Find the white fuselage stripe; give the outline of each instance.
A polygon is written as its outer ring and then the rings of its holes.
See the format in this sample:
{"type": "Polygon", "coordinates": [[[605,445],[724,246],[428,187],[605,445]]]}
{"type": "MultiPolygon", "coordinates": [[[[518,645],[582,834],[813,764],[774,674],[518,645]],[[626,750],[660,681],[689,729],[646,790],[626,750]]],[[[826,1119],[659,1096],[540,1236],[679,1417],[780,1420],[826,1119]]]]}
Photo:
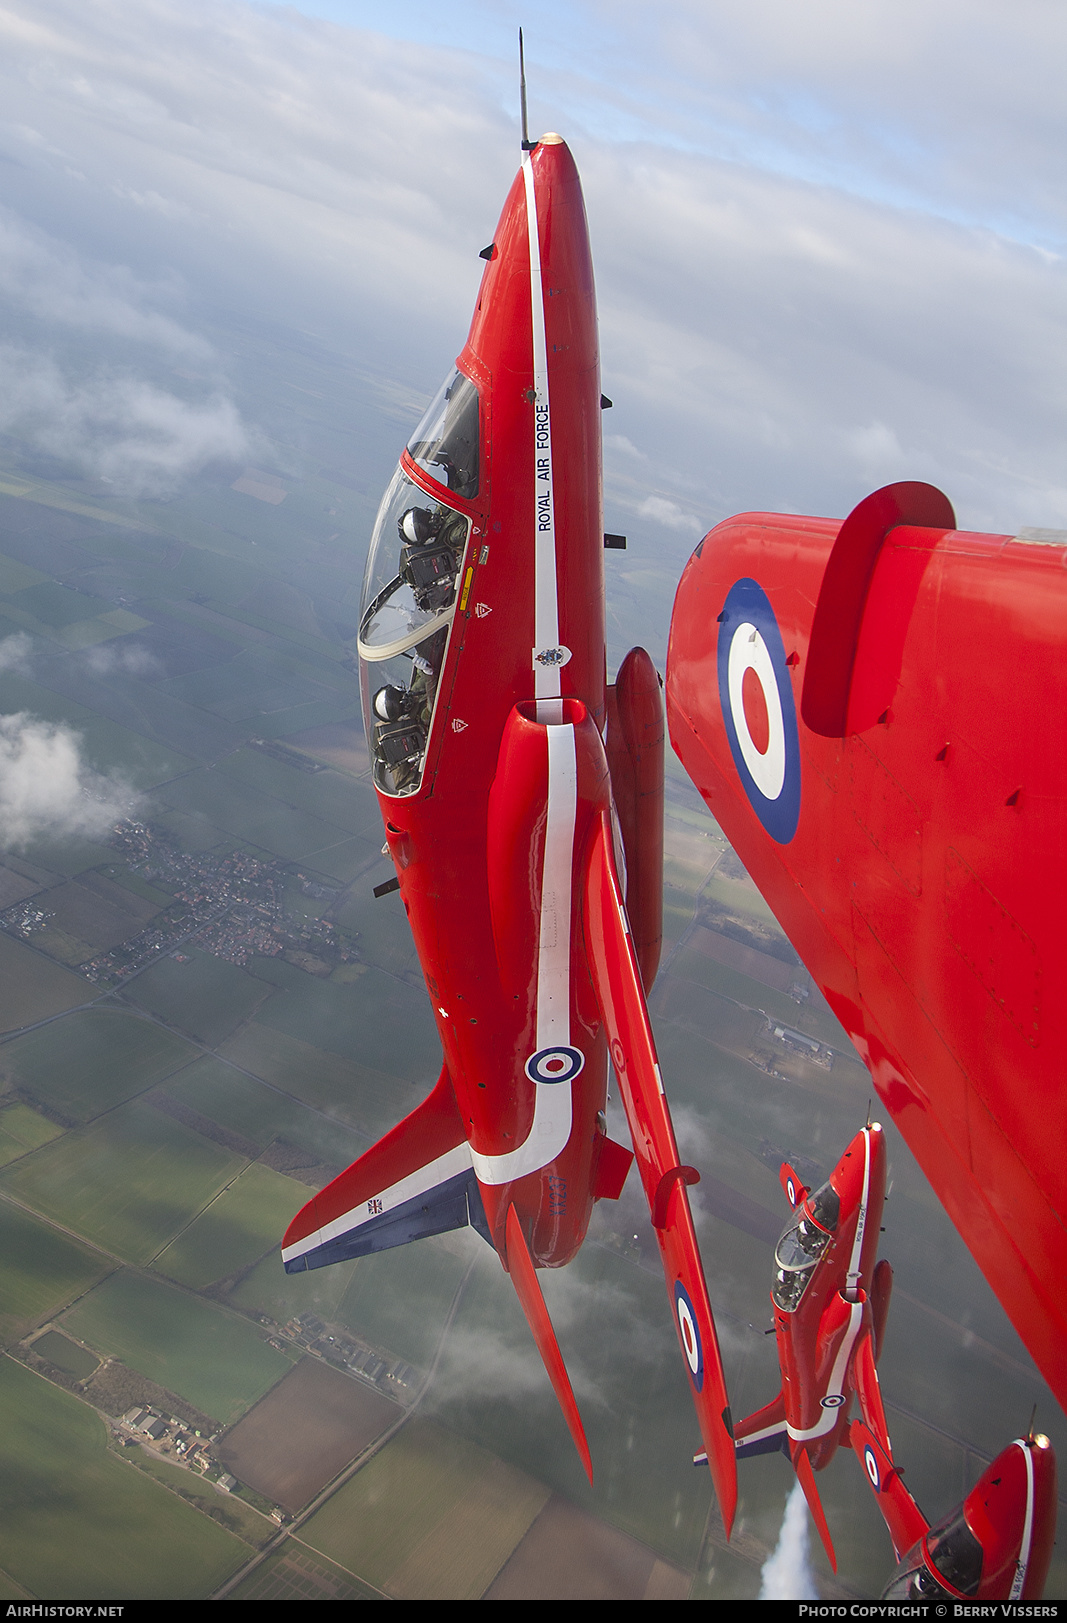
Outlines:
{"type": "Polygon", "coordinates": [[[864,1168],[862,1194],[857,1219],[857,1223],[846,1281],[845,1296],[852,1301],[860,1288],[861,1270],[861,1257],[868,1210],[871,1161],[870,1129],[863,1129],[864,1150],[864,1168]]]}
{"type": "MultiPolygon", "coordinates": [[[[570,1045],[570,960],[572,925],[572,878],[577,797],[577,764],[574,726],[567,724],[545,727],[548,768],[547,811],[538,938],[536,1029],[537,1050],[570,1045]]],[[[476,1174],[482,1184],[498,1185],[540,1169],[560,1154],[568,1142],[572,1122],[572,1081],[534,1083],[534,1118],[527,1138],[517,1149],[489,1157],[470,1150],[476,1174]]]]}
{"type": "Polygon", "coordinates": [[[1022,1441],[1016,1439],[1016,1445],[1021,1448],[1026,1465],[1027,1481],[1027,1496],[1023,1534],[1015,1572],[1010,1589],[1009,1599],[1016,1600],[1022,1596],[1031,1550],[1032,1541],[1035,1486],[1033,1458],[1029,1447],[1022,1441]]]}
{"type": "MultiPolygon", "coordinates": [[[[847,1368],[857,1337],[862,1326],[863,1303],[850,1303],[850,1318],[837,1353],[827,1385],[827,1395],[844,1394],[847,1368]]],[[[814,1426],[802,1430],[787,1424],[788,1434],[793,1441],[806,1441],[825,1435],[836,1425],[840,1414],[838,1406],[823,1410],[819,1420],[814,1426]]]]}
{"type": "Polygon", "coordinates": [[[347,1212],[282,1251],[283,1261],[306,1254],[357,1229],[364,1224],[403,1205],[408,1201],[431,1191],[451,1178],[470,1169],[471,1157],[468,1144],[464,1142],[385,1189],[369,1197],[347,1212]]]}
{"type": "MultiPolygon", "coordinates": [[[[525,154],[522,166],[525,188],[530,264],[534,405],[534,578],[535,632],[534,651],[558,648],[559,633],[551,419],[544,298],[534,177],[530,154],[525,154]]],[[[559,699],[561,689],[559,664],[534,662],[535,700],[559,699]]],[[[544,715],[545,721],[562,719],[557,715],[544,715]]]]}

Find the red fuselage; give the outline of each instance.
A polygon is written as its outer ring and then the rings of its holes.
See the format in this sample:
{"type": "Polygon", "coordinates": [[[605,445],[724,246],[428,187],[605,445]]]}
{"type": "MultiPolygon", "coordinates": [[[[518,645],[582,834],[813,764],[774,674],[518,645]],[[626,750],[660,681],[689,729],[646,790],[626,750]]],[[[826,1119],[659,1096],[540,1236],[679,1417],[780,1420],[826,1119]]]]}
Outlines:
{"type": "Polygon", "coordinates": [[[513,809],[522,818],[522,785],[510,778],[501,743],[516,705],[526,704],[535,728],[538,706],[577,700],[602,732],[605,714],[603,534],[600,476],[600,388],[595,294],[584,206],[576,168],[566,144],[551,136],[528,153],[503,209],[459,369],[478,389],[481,474],[476,498],[447,493],[405,452],[402,466],[419,489],[470,518],[458,603],[440,676],[421,786],[408,796],[378,791],[386,831],[493,1237],[503,1255],[506,1208],[515,1203],[536,1264],[558,1266],[574,1255],[584,1235],[592,1206],[598,1116],[606,1099],[606,1045],[574,928],[570,899],[573,827],[581,820],[586,784],[571,782],[571,804],[550,805],[543,866],[515,896],[510,926],[501,921],[510,897],[492,896],[486,851],[513,809]],[[570,1079],[573,1057],[554,1062],[565,1078],[546,1088],[527,1074],[530,1057],[557,1047],[581,1054],[580,1072],[570,1079]],[[557,909],[539,930],[545,866],[555,863],[557,909]]]}
{"type": "Polygon", "coordinates": [[[1067,1220],[1062,1173],[1065,1116],[1055,1011],[1067,974],[1063,910],[1067,768],[1060,732],[1067,707],[1067,546],[1050,531],[1014,537],[957,532],[948,501],[927,485],[898,485],[872,495],[845,521],[750,513],[721,524],[696,548],[677,591],[668,659],[667,700],[671,741],[712,812],[764,894],[872,1073],[876,1088],[1056,1394],[1067,1404],[1067,1220]]]}

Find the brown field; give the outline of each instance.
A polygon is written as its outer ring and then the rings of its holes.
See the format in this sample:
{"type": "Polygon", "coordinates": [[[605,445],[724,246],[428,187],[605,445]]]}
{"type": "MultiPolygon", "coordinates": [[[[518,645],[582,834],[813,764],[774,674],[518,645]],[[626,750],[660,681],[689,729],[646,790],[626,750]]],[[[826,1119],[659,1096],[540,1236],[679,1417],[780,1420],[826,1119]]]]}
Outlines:
{"type": "Polygon", "coordinates": [[[635,1540],[554,1494],[484,1596],[486,1600],[538,1599],[590,1599],[687,1600],[691,1583],[689,1575],[661,1560],[655,1553],[635,1540]]]}
{"type": "Polygon", "coordinates": [[[328,724],[289,735],[285,741],[287,745],[354,775],[362,775],[369,770],[369,757],[362,727],[357,720],[352,722],[328,724]]]}
{"type": "Polygon", "coordinates": [[[398,1407],[382,1394],[312,1358],[305,1358],[226,1435],[217,1451],[228,1471],[287,1510],[297,1511],[400,1415],[398,1407]]]}
{"type": "Polygon", "coordinates": [[[273,1600],[292,1601],[353,1600],[380,1597],[377,1592],[322,1558],[314,1558],[292,1540],[287,1540],[279,1552],[252,1573],[228,1598],[236,1600],[273,1600]]]}

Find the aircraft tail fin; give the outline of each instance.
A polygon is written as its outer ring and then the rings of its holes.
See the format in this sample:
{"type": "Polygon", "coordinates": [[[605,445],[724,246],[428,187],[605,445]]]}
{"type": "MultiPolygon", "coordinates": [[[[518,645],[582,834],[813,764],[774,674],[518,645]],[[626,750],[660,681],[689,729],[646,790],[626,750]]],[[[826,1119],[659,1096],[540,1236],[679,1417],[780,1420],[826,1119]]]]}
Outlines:
{"type": "Polygon", "coordinates": [[[614,861],[609,814],[601,812],[587,848],[583,902],[583,925],[589,965],[654,1227],[701,1432],[728,1537],[736,1508],[737,1486],[733,1430],[715,1326],[685,1185],[699,1180],[695,1169],[681,1166],[662,1083],[637,960],[614,861]]]}
{"type": "Polygon", "coordinates": [[[292,1273],[355,1258],[470,1224],[491,1242],[464,1130],[446,1067],[430,1095],[382,1139],[309,1201],[291,1222],[281,1245],[285,1271],[292,1273]]]}
{"type": "Polygon", "coordinates": [[[798,1450],[793,1463],[811,1513],[833,1571],[837,1571],[836,1556],[825,1515],[815,1482],[813,1469],[806,1449],[802,1447],[798,1450]]]}
{"type": "Polygon", "coordinates": [[[785,1415],[783,1395],[781,1389],[772,1401],[734,1426],[734,1440],[737,1459],[748,1458],[767,1453],[782,1452],[787,1458],[791,1458],[785,1415]]]}
{"type": "Polygon", "coordinates": [[[589,1480],[593,1480],[590,1452],[576,1401],[517,1213],[513,1204],[508,1207],[506,1223],[507,1268],[589,1480]]]}

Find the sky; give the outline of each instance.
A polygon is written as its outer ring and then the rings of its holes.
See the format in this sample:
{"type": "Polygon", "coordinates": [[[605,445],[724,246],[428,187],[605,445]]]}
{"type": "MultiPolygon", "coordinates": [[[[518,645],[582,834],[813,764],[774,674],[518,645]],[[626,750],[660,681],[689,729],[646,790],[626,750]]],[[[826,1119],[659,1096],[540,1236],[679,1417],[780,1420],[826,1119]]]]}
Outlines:
{"type": "MultiPolygon", "coordinates": [[[[714,522],[743,509],[844,514],[872,488],[898,478],[927,479],[946,490],[964,527],[1067,526],[1064,107],[1067,8],[1038,0],[674,0],[669,10],[617,0],[548,0],[531,15],[505,0],[395,7],[350,0],[307,0],[301,7],[230,0],[11,0],[0,6],[0,427],[136,495],[172,493],[215,456],[279,464],[276,410],[243,380],[231,334],[235,318],[303,334],[352,363],[353,388],[396,387],[415,413],[462,346],[493,225],[518,162],[516,31],[524,23],[532,133],[556,127],[570,142],[584,180],[598,284],[604,388],[616,403],[605,423],[608,526],[646,532],[673,562],[714,522]]],[[[352,445],[377,474],[382,449],[352,445]]]]}

